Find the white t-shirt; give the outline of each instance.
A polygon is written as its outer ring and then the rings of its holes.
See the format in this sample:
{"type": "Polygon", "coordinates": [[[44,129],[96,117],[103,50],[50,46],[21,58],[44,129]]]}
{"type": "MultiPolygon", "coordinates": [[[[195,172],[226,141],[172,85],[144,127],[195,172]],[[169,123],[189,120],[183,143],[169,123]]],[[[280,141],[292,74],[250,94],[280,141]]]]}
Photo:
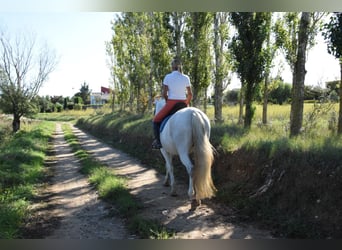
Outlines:
{"type": "Polygon", "coordinates": [[[173,71],[165,76],[163,83],[164,85],[168,86],[168,99],[175,100],[186,100],[186,87],[190,87],[190,80],[188,76],[179,72],[180,71],[173,71]]]}

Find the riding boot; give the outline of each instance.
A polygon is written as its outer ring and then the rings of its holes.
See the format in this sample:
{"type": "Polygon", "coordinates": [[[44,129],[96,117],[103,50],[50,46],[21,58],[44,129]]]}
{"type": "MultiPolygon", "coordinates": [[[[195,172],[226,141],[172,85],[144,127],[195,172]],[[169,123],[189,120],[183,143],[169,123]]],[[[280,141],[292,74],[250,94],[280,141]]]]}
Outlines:
{"type": "Polygon", "coordinates": [[[154,138],[155,138],[152,144],[152,148],[154,149],[158,149],[162,148],[162,146],[160,140],[160,123],[158,122],[153,122],[153,124],[154,138]]]}

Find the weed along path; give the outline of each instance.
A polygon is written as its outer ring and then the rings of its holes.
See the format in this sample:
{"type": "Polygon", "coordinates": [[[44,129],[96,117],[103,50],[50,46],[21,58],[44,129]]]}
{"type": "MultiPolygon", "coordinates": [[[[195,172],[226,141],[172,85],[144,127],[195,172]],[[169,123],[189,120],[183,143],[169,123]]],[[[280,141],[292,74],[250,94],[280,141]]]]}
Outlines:
{"type": "MultiPolygon", "coordinates": [[[[225,208],[206,200],[195,211],[189,212],[190,204],[187,197],[187,184],[178,181],[177,185],[178,197],[169,196],[170,188],[162,186],[164,176],[153,169],[145,167],[136,160],[126,154],[107,145],[99,141],[95,138],[83,132],[75,127],[72,127],[73,132],[77,137],[83,149],[89,153],[99,161],[115,171],[115,175],[124,176],[128,178],[128,188],[142,207],[139,211],[144,218],[158,221],[168,229],[174,231],[174,238],[181,239],[264,239],[272,238],[269,232],[260,230],[250,225],[232,222],[235,221],[234,214],[229,208],[225,208]]],[[[92,213],[87,213],[86,209],[82,209],[83,203],[90,204],[92,209],[102,209],[106,206],[95,199],[90,201],[89,186],[81,192],[86,201],[74,201],[73,204],[78,204],[75,212],[67,211],[72,213],[68,218],[69,221],[78,220],[80,224],[94,216],[92,213]]],[[[105,231],[105,234],[114,238],[124,237],[126,235],[120,229],[117,233],[122,235],[115,235],[117,226],[121,227],[120,222],[113,222],[113,226],[106,229],[101,225],[107,221],[113,220],[113,218],[105,218],[100,224],[100,229],[105,231]],[[106,231],[111,229],[113,232],[106,231]]],[[[107,235],[101,235],[101,232],[97,232],[91,238],[102,238],[107,235]]],[[[83,200],[78,195],[74,195],[73,199],[78,199],[83,200]]],[[[65,226],[61,231],[70,230],[65,226]]],[[[78,178],[79,174],[72,178],[78,178]]],[[[151,150],[147,148],[146,153],[151,150]]],[[[88,186],[85,180],[84,185],[88,186]]],[[[103,219],[103,214],[99,216],[103,219]]],[[[60,237],[57,233],[56,237],[60,237]]]]}

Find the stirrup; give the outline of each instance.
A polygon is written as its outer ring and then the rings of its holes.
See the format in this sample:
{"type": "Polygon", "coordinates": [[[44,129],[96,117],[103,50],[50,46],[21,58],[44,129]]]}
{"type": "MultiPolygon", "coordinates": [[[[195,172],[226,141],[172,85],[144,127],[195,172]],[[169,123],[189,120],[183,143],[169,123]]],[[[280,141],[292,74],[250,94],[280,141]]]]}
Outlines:
{"type": "Polygon", "coordinates": [[[157,140],[154,140],[152,144],[152,149],[158,149],[162,148],[162,147],[161,143],[157,140]]]}

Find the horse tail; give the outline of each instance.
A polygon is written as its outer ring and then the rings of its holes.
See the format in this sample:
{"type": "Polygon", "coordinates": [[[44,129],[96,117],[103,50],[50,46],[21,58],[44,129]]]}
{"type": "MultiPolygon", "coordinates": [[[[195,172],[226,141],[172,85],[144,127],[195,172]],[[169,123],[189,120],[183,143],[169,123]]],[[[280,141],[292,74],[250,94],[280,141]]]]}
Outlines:
{"type": "Polygon", "coordinates": [[[198,113],[194,111],[192,118],[192,134],[194,145],[194,157],[193,180],[193,184],[195,192],[195,196],[196,200],[198,200],[206,198],[210,198],[214,196],[217,190],[214,185],[212,179],[211,172],[211,168],[214,158],[214,149],[209,140],[209,133],[210,125],[206,124],[202,116],[198,113]]]}

